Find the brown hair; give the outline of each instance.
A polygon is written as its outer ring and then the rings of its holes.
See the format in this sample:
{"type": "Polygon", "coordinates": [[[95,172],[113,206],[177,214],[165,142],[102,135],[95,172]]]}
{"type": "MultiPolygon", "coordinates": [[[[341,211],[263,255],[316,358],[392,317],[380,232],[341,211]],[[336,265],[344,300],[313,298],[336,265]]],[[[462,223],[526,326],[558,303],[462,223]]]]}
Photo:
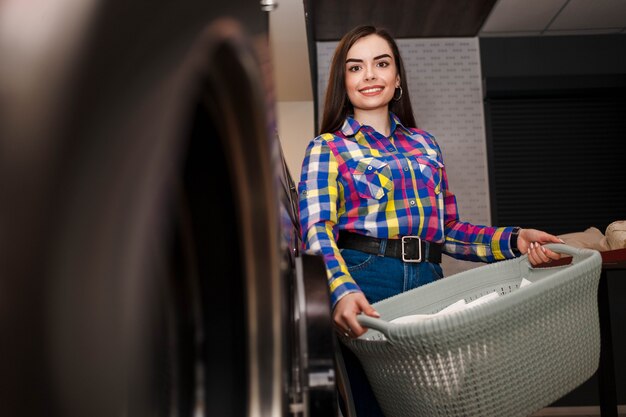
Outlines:
{"type": "Polygon", "coordinates": [[[353,107],[348,98],[345,83],[345,63],[349,49],[361,38],[375,34],[386,40],[392,51],[400,80],[400,86],[403,92],[399,101],[392,100],[389,104],[389,110],[398,116],[403,125],[407,127],[417,127],[415,121],[409,95],[403,62],[396,42],[386,30],[377,28],[373,26],[358,26],[343,36],[336,49],[332,60],[328,84],[325,97],[323,116],[319,134],[335,132],[340,129],[346,117],[353,112],[353,107]]]}

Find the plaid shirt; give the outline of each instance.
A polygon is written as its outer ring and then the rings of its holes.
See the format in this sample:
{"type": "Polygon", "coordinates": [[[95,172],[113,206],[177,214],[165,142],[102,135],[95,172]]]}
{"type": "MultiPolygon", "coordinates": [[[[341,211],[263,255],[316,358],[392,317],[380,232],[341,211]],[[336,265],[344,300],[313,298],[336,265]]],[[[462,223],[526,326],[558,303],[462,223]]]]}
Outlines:
{"type": "Polygon", "coordinates": [[[433,136],[422,130],[404,127],[394,114],[390,113],[391,136],[387,138],[368,126],[360,124],[349,116],[339,131],[320,135],[309,143],[303,163],[301,179],[298,187],[301,230],[305,250],[322,255],[326,264],[333,307],[345,294],[361,291],[350,275],[336,243],[340,230],[381,238],[395,238],[413,234],[427,241],[443,243],[443,252],[456,258],[475,261],[489,262],[516,257],[509,246],[512,227],[500,228],[474,225],[459,221],[456,199],[448,187],[447,177],[440,149],[433,136]]]}

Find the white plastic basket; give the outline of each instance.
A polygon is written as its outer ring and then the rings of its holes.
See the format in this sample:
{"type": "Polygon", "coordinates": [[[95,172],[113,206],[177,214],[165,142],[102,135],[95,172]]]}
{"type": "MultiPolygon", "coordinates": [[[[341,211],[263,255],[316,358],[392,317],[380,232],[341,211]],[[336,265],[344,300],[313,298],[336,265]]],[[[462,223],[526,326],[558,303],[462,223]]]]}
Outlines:
{"type": "Polygon", "coordinates": [[[552,268],[531,268],[526,256],[484,266],[460,273],[374,304],[382,319],[360,316],[358,321],[371,329],[358,339],[342,338],[342,342],[354,351],[360,360],[386,417],[426,416],[493,417],[526,416],[550,404],[588,379],[598,367],[600,348],[597,290],[601,269],[601,257],[599,252],[551,243],[551,250],[574,256],[571,264],[552,268]],[[503,295],[474,308],[434,317],[415,323],[397,324],[388,322],[400,316],[435,313],[462,298],[469,301],[495,291],[503,295]],[[519,289],[523,277],[533,283],[519,289]]]}

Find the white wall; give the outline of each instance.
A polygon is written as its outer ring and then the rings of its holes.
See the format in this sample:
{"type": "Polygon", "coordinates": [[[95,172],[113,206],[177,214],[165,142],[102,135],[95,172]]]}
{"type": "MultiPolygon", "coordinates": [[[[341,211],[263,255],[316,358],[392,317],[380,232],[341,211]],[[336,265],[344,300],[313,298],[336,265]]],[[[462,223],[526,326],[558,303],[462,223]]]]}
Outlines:
{"type": "Polygon", "coordinates": [[[313,101],[278,101],[277,106],[278,132],[287,164],[296,185],[300,179],[301,166],[306,148],[309,142],[313,139],[315,134],[314,123],[314,105],[313,101]]]}
{"type": "Polygon", "coordinates": [[[272,52],[273,73],[275,80],[275,89],[277,101],[281,102],[302,101],[308,101],[313,100],[308,52],[305,20],[302,0],[280,0],[276,9],[269,14],[269,26],[270,44],[272,52]]]}
{"type": "Polygon", "coordinates": [[[299,181],[301,166],[305,151],[309,141],[313,139],[315,130],[313,126],[314,122],[313,100],[308,53],[304,13],[302,0],[281,0],[277,9],[269,14],[270,37],[273,71],[275,82],[278,132],[283,150],[288,167],[295,183],[299,181]]]}

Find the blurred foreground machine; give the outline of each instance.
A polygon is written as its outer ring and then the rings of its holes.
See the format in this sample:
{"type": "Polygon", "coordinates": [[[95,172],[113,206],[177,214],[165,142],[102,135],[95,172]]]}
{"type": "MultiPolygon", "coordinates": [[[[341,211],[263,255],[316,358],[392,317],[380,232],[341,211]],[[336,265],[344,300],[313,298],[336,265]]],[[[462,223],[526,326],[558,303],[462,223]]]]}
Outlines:
{"type": "Polygon", "coordinates": [[[0,237],[3,266],[0,271],[1,414],[9,416],[329,416],[337,415],[331,327],[324,269],[320,259],[299,254],[295,192],[276,134],[268,46],[268,2],[248,1],[217,2],[184,0],[174,2],[115,0],[7,0],[0,3],[0,237]]]}

